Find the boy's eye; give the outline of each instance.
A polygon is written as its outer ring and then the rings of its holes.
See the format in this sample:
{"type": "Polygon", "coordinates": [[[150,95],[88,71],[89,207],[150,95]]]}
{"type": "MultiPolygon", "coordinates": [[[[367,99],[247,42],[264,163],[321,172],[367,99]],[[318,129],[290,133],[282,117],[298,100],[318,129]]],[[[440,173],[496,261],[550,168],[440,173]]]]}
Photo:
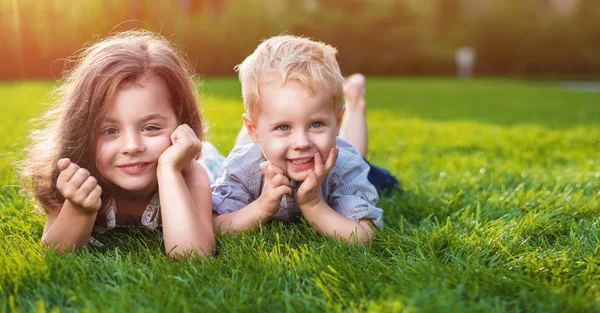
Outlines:
{"type": "Polygon", "coordinates": [[[102,131],[102,134],[110,135],[114,135],[118,134],[118,130],[116,128],[110,127],[112,128],[107,128],[102,131]]]}
{"type": "Polygon", "coordinates": [[[324,125],[322,124],[324,123],[318,122],[314,122],[312,123],[311,123],[310,127],[313,128],[318,128],[324,125]]]}
{"type": "Polygon", "coordinates": [[[148,125],[144,126],[142,130],[145,131],[153,131],[160,130],[160,128],[154,125],[148,125]]]}
{"type": "Polygon", "coordinates": [[[285,131],[289,130],[291,128],[287,125],[281,125],[277,127],[276,126],[276,130],[285,131]]]}

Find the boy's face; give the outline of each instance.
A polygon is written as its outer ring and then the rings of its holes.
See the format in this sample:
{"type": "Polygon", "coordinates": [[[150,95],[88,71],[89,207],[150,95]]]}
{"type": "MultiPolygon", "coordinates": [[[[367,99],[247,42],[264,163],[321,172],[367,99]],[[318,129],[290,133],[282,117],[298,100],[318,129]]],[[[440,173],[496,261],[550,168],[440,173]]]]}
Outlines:
{"type": "Polygon", "coordinates": [[[341,112],[336,114],[330,94],[319,89],[311,96],[308,90],[299,83],[293,81],[282,87],[275,83],[268,84],[260,87],[261,103],[260,111],[253,119],[244,113],[244,123],[253,142],[260,143],[263,153],[267,160],[284,171],[284,175],[295,181],[303,181],[307,178],[309,169],[314,169],[315,154],[320,153],[324,163],[335,144],[341,121],[341,112]]]}

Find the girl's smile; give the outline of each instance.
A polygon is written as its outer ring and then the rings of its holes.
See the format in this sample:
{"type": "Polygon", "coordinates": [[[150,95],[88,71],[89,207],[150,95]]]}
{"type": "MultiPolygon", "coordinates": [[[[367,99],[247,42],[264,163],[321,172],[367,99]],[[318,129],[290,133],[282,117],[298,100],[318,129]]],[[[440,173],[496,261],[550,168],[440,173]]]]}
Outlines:
{"type": "Polygon", "coordinates": [[[158,157],[172,144],[170,136],[178,124],[172,105],[167,86],[162,79],[147,75],[134,82],[128,82],[120,86],[115,97],[102,121],[97,149],[98,159],[98,170],[105,179],[122,189],[128,191],[137,191],[150,194],[156,190],[158,184],[156,174],[158,157]]]}
{"type": "Polygon", "coordinates": [[[142,163],[136,163],[118,166],[122,170],[126,173],[129,174],[136,174],[141,173],[147,169],[149,168],[150,163],[140,162],[142,163]]]}

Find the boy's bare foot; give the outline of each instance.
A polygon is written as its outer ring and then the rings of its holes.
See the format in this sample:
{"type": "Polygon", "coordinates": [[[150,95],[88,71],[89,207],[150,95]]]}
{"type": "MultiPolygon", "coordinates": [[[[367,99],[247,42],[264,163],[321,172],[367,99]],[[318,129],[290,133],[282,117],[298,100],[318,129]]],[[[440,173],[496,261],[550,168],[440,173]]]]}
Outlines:
{"type": "Polygon", "coordinates": [[[359,74],[354,74],[348,77],[345,82],[343,88],[344,93],[346,110],[354,111],[366,109],[365,95],[366,91],[365,84],[365,79],[364,75],[357,73],[359,74]]]}

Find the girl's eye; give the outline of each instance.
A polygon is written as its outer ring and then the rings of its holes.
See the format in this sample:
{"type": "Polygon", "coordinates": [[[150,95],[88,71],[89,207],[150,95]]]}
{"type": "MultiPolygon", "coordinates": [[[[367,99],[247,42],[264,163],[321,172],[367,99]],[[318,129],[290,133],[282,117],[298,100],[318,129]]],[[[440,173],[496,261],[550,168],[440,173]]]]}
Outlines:
{"type": "Polygon", "coordinates": [[[102,131],[102,134],[110,135],[114,135],[118,134],[118,130],[115,128],[114,128],[110,127],[112,128],[107,128],[102,131]]]}
{"type": "Polygon", "coordinates": [[[318,128],[324,125],[320,122],[314,122],[310,124],[311,128],[318,128]]]}
{"type": "Polygon", "coordinates": [[[143,131],[153,131],[160,130],[160,128],[154,125],[147,125],[143,127],[143,131]]]}
{"type": "Polygon", "coordinates": [[[275,129],[282,131],[286,131],[290,130],[290,127],[287,125],[281,125],[279,126],[275,129]]]}

